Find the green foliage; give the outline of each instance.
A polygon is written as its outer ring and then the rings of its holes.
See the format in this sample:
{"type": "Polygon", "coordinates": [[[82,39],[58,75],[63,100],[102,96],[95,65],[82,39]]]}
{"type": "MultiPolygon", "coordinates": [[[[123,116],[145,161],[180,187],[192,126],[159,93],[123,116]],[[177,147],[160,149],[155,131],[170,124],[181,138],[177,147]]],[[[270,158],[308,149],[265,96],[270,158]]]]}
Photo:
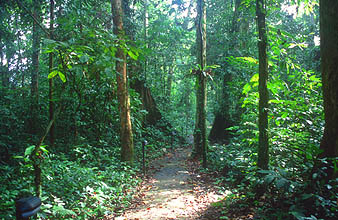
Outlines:
{"type": "MultiPolygon", "coordinates": [[[[186,77],[196,65],[196,56],[193,1],[148,1],[148,25],[144,26],[144,5],[142,1],[128,1],[129,7],[124,5],[126,34],[120,42],[113,33],[109,1],[56,1],[54,40],[40,30],[43,38],[39,67],[39,106],[37,116],[39,130],[35,133],[31,131],[31,89],[32,19],[23,8],[10,1],[0,3],[0,33],[0,69],[2,74],[0,89],[0,180],[1,184],[0,219],[14,219],[14,199],[33,193],[33,169],[30,157],[35,145],[49,122],[48,113],[49,100],[62,109],[56,118],[54,146],[43,145],[41,161],[43,184],[43,206],[39,218],[56,219],[92,219],[115,213],[128,205],[139,181],[136,174],[141,164],[142,141],[147,139],[146,152],[147,162],[158,157],[177,144],[177,137],[181,135],[185,137],[193,134],[195,109],[194,79],[186,77]],[[131,115],[136,149],[136,169],[120,163],[119,114],[116,88],[115,53],[120,46],[127,56],[129,82],[139,78],[149,89],[164,119],[155,126],[144,125],[144,118],[147,113],[142,107],[142,95],[130,88],[131,115]],[[53,100],[48,99],[48,79],[54,78],[53,100]],[[54,65],[51,72],[48,67],[48,54],[53,54],[54,65]]],[[[276,0],[269,2],[267,7],[269,74],[269,129],[271,162],[269,171],[256,171],[258,135],[257,121],[258,89],[258,63],[256,51],[257,44],[254,12],[255,0],[242,0],[239,6],[234,5],[237,1],[214,0],[208,2],[207,64],[211,64],[202,73],[213,78],[208,85],[208,108],[207,117],[209,126],[217,113],[223,115],[231,137],[224,145],[211,145],[208,156],[211,168],[223,175],[215,181],[223,192],[233,187],[228,199],[213,205],[230,209],[253,205],[262,219],[334,219],[337,215],[337,179],[324,182],[326,171],[317,164],[336,164],[326,159],[319,159],[319,146],[323,130],[323,112],[319,63],[319,48],[313,38],[319,38],[318,17],[318,1],[294,0],[290,2],[298,5],[297,15],[286,12],[284,6],[291,1],[276,0]],[[254,188],[261,185],[267,186],[264,198],[255,198],[254,188]],[[212,74],[206,74],[209,68],[213,69],[212,74]]],[[[48,6],[46,1],[42,3],[44,24],[48,21],[48,6]]],[[[21,1],[30,12],[32,1],[21,1]]]]}
{"type": "MultiPolygon", "coordinates": [[[[103,148],[86,145],[82,145],[74,148],[73,155],[56,154],[45,155],[41,163],[42,170],[43,182],[42,186],[43,190],[42,198],[43,204],[41,213],[39,215],[44,218],[53,219],[65,218],[70,219],[87,219],[95,216],[98,217],[105,215],[114,213],[115,209],[127,206],[139,181],[136,177],[136,170],[120,162],[116,157],[116,153],[107,147],[103,148]]],[[[7,166],[1,166],[1,177],[3,183],[7,179],[11,179],[11,185],[3,184],[1,189],[8,193],[3,195],[4,200],[1,204],[2,213],[0,218],[9,219],[14,216],[14,199],[21,193],[33,192],[33,188],[32,167],[29,160],[20,161],[20,167],[14,168],[7,166]]],[[[25,154],[29,152],[34,146],[27,148],[25,154]]]]}
{"type": "MultiPolygon", "coordinates": [[[[325,182],[325,168],[317,168],[318,164],[331,164],[327,161],[319,160],[320,148],[319,148],[324,126],[320,75],[317,60],[314,60],[314,54],[319,48],[309,39],[313,39],[315,27],[311,25],[300,35],[296,30],[298,20],[291,20],[285,19],[286,24],[274,25],[269,26],[269,76],[268,87],[270,99],[269,106],[269,134],[271,163],[268,171],[264,170],[256,172],[255,168],[257,158],[256,149],[258,144],[257,109],[259,99],[258,90],[258,63],[254,54],[250,56],[228,56],[227,63],[238,75],[238,79],[227,84],[230,90],[240,92],[241,113],[239,123],[228,129],[234,135],[227,145],[215,145],[209,153],[214,168],[223,176],[216,181],[223,186],[232,185],[236,187],[237,191],[236,195],[246,199],[234,199],[224,205],[230,210],[241,205],[248,205],[253,203],[259,216],[263,219],[334,219],[337,214],[336,202],[337,194],[337,180],[332,180],[329,184],[325,182]],[[255,189],[260,186],[264,186],[266,190],[263,197],[255,199],[255,189]]],[[[281,17],[271,15],[271,21],[279,21],[281,17]]],[[[230,189],[226,187],[222,190],[230,189]]]]}

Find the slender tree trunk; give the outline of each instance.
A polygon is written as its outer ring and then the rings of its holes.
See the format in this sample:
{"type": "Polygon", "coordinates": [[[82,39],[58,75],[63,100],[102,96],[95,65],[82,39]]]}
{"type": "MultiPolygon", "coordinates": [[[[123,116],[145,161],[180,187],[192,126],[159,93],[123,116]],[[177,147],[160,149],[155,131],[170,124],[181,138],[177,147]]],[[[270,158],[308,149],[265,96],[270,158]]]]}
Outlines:
{"type": "Polygon", "coordinates": [[[206,6],[204,0],[197,0],[197,27],[196,31],[197,35],[197,61],[201,68],[197,71],[196,88],[196,118],[194,136],[194,156],[198,158],[202,157],[203,161],[203,167],[207,167],[206,158],[206,150],[207,146],[206,133],[206,98],[207,100],[206,91],[206,78],[203,72],[206,66],[206,6]]]}
{"type": "MultiPolygon", "coordinates": [[[[2,97],[6,94],[6,89],[9,83],[8,72],[8,67],[7,69],[5,64],[3,67],[4,52],[3,54],[3,47],[4,46],[0,45],[0,57],[1,61],[0,65],[1,81],[2,85],[3,89],[2,87],[3,92],[2,97]]],[[[8,59],[6,56],[7,62],[8,64],[8,59]]]]}
{"type": "MultiPolygon", "coordinates": [[[[323,157],[331,158],[338,157],[338,85],[338,33],[338,1],[326,0],[320,0],[320,33],[321,43],[320,47],[321,51],[321,65],[322,77],[325,120],[325,125],[324,134],[320,146],[323,151],[321,155],[323,157]]],[[[327,179],[333,178],[337,175],[332,168],[328,168],[327,179]]],[[[331,162],[330,165],[334,165],[331,162]]],[[[336,160],[336,165],[338,165],[336,160]]]]}
{"type": "Polygon", "coordinates": [[[172,84],[173,78],[173,74],[174,72],[173,67],[174,69],[173,65],[170,65],[168,71],[167,85],[166,93],[166,97],[170,104],[171,96],[172,84]]]}
{"type": "MultiPolygon", "coordinates": [[[[148,40],[148,25],[149,21],[148,14],[148,0],[144,0],[144,38],[145,46],[148,50],[149,47],[148,40]]],[[[148,62],[147,57],[145,57],[144,62],[144,81],[146,81],[147,69],[148,62]]]]}
{"type": "MultiPolygon", "coordinates": [[[[53,91],[53,78],[50,78],[49,81],[49,119],[50,121],[53,119],[54,111],[53,91]]],[[[53,28],[54,22],[54,0],[50,0],[50,31],[49,35],[50,39],[53,39],[53,34],[54,26],[53,28]]],[[[50,129],[49,136],[50,145],[53,146],[55,142],[54,125],[54,123],[53,123],[50,129]]],[[[52,72],[53,68],[53,55],[51,52],[49,55],[49,73],[52,72]]]]}
{"type": "Polygon", "coordinates": [[[267,37],[265,20],[266,10],[264,3],[264,0],[257,0],[256,5],[257,24],[259,35],[258,45],[259,55],[259,120],[258,124],[259,130],[258,160],[257,164],[259,168],[264,170],[268,169],[269,157],[268,131],[268,92],[267,88],[268,72],[267,49],[267,37]]]}
{"type": "MultiPolygon", "coordinates": [[[[39,27],[37,23],[38,22],[33,21],[33,34],[32,55],[32,62],[31,83],[31,100],[32,98],[31,105],[31,132],[32,136],[37,135],[38,129],[38,111],[39,107],[38,84],[39,66],[40,34],[39,27]]],[[[33,16],[37,19],[35,20],[40,21],[40,11],[41,9],[39,0],[33,0],[33,16]]]]}
{"type": "Polygon", "coordinates": [[[5,99],[5,97],[7,92],[7,88],[8,82],[7,84],[8,67],[7,69],[5,65],[3,65],[4,54],[3,51],[3,45],[0,45],[0,66],[1,82],[2,86],[1,93],[1,99],[5,99]]]}
{"type": "MultiPolygon", "coordinates": [[[[131,163],[133,162],[134,152],[133,140],[132,127],[130,116],[130,105],[128,92],[127,79],[127,75],[126,56],[123,50],[120,45],[116,53],[116,57],[120,60],[116,61],[117,83],[118,87],[117,89],[119,104],[120,117],[121,131],[120,135],[122,148],[121,151],[121,160],[131,163]]],[[[118,36],[120,42],[122,42],[124,33],[123,26],[123,15],[122,0],[112,0],[112,10],[114,26],[114,34],[118,36]]]]}

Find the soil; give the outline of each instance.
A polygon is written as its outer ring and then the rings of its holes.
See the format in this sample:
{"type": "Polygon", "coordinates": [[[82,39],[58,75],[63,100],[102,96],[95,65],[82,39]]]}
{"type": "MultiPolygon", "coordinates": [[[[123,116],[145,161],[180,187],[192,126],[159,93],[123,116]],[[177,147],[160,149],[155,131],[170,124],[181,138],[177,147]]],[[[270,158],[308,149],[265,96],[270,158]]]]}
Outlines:
{"type": "Polygon", "coordinates": [[[180,148],[169,153],[163,158],[154,161],[150,167],[155,170],[149,179],[144,183],[140,192],[142,199],[135,201],[133,206],[120,216],[115,218],[115,220],[141,220],[150,219],[154,220],[175,219],[218,219],[218,216],[211,216],[208,213],[212,203],[223,199],[226,195],[218,194],[212,186],[200,180],[201,176],[195,172],[196,166],[199,166],[198,162],[190,160],[191,148],[180,148]]]}

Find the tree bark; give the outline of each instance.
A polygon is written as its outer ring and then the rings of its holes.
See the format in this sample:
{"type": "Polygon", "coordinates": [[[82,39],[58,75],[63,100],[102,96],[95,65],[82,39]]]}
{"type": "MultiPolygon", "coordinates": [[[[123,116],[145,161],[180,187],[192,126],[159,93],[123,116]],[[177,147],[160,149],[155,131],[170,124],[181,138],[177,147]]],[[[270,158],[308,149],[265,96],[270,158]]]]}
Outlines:
{"type": "MultiPolygon", "coordinates": [[[[338,85],[338,33],[338,1],[324,0],[320,0],[320,32],[321,64],[323,97],[324,101],[325,125],[324,134],[320,146],[323,151],[320,156],[330,158],[338,157],[338,85]]],[[[332,168],[328,168],[327,178],[329,179],[337,175],[332,168]]],[[[335,162],[337,166],[337,161],[335,161],[335,162]]],[[[334,165],[331,162],[330,165],[334,165]]]]}
{"type": "Polygon", "coordinates": [[[169,65],[168,72],[168,76],[166,86],[167,84],[166,93],[166,98],[170,104],[171,96],[172,84],[174,71],[173,68],[172,64],[170,67],[169,65]]]}
{"type": "MultiPolygon", "coordinates": [[[[120,117],[120,124],[121,126],[120,131],[121,147],[122,145],[121,154],[121,160],[131,163],[133,162],[134,154],[132,127],[130,116],[130,104],[128,91],[127,80],[127,75],[126,56],[122,48],[123,45],[120,45],[117,50],[116,54],[116,58],[118,58],[118,61],[116,61],[117,83],[117,89],[119,105],[120,117]]],[[[112,0],[112,11],[114,26],[114,34],[117,35],[120,42],[124,41],[123,19],[123,15],[122,0],[112,0]]]]}
{"type": "Polygon", "coordinates": [[[38,129],[38,112],[39,106],[38,86],[39,64],[40,42],[40,35],[39,26],[37,22],[40,22],[40,10],[41,12],[40,4],[39,0],[33,0],[33,16],[36,20],[37,21],[33,20],[33,31],[32,58],[32,62],[31,83],[31,124],[30,122],[31,128],[30,127],[32,136],[37,135],[38,129]]]}
{"type": "Polygon", "coordinates": [[[196,88],[196,118],[194,134],[194,156],[198,158],[202,157],[203,161],[203,167],[207,167],[206,156],[207,143],[206,136],[206,101],[207,97],[206,92],[206,77],[204,73],[206,65],[206,6],[204,0],[197,0],[197,27],[196,31],[197,39],[197,61],[200,66],[200,70],[197,71],[196,88]]]}
{"type": "Polygon", "coordinates": [[[267,37],[265,19],[266,13],[266,9],[264,4],[264,0],[257,0],[256,5],[257,24],[259,35],[258,45],[259,57],[259,120],[258,124],[259,130],[258,160],[257,165],[259,168],[264,170],[268,169],[269,157],[268,129],[268,91],[267,87],[268,73],[267,46],[267,37]]]}
{"type": "MultiPolygon", "coordinates": [[[[50,121],[53,119],[54,111],[53,92],[53,78],[50,78],[49,81],[49,119],[50,121]]],[[[50,0],[50,31],[49,35],[50,39],[53,39],[53,34],[54,26],[53,28],[54,22],[54,0],[50,0]]],[[[49,136],[50,145],[53,146],[55,141],[54,127],[54,123],[53,123],[50,129],[49,136]]],[[[53,71],[53,55],[51,52],[49,55],[49,73],[53,71]]]]}

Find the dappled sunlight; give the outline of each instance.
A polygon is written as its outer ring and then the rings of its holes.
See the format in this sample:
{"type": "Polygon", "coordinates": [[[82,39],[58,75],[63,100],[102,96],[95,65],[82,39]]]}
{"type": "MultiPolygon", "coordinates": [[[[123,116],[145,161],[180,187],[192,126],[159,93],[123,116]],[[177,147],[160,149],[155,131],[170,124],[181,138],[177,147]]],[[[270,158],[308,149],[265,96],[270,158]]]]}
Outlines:
{"type": "Polygon", "coordinates": [[[175,156],[165,158],[156,162],[155,166],[162,167],[149,182],[147,187],[148,191],[144,192],[144,197],[140,205],[133,209],[129,210],[121,216],[116,218],[117,220],[134,219],[196,219],[206,210],[210,207],[211,203],[224,199],[225,194],[219,194],[205,186],[197,184],[193,179],[193,177],[189,171],[189,167],[191,164],[186,163],[190,153],[190,149],[180,149],[175,152],[175,156]]]}

